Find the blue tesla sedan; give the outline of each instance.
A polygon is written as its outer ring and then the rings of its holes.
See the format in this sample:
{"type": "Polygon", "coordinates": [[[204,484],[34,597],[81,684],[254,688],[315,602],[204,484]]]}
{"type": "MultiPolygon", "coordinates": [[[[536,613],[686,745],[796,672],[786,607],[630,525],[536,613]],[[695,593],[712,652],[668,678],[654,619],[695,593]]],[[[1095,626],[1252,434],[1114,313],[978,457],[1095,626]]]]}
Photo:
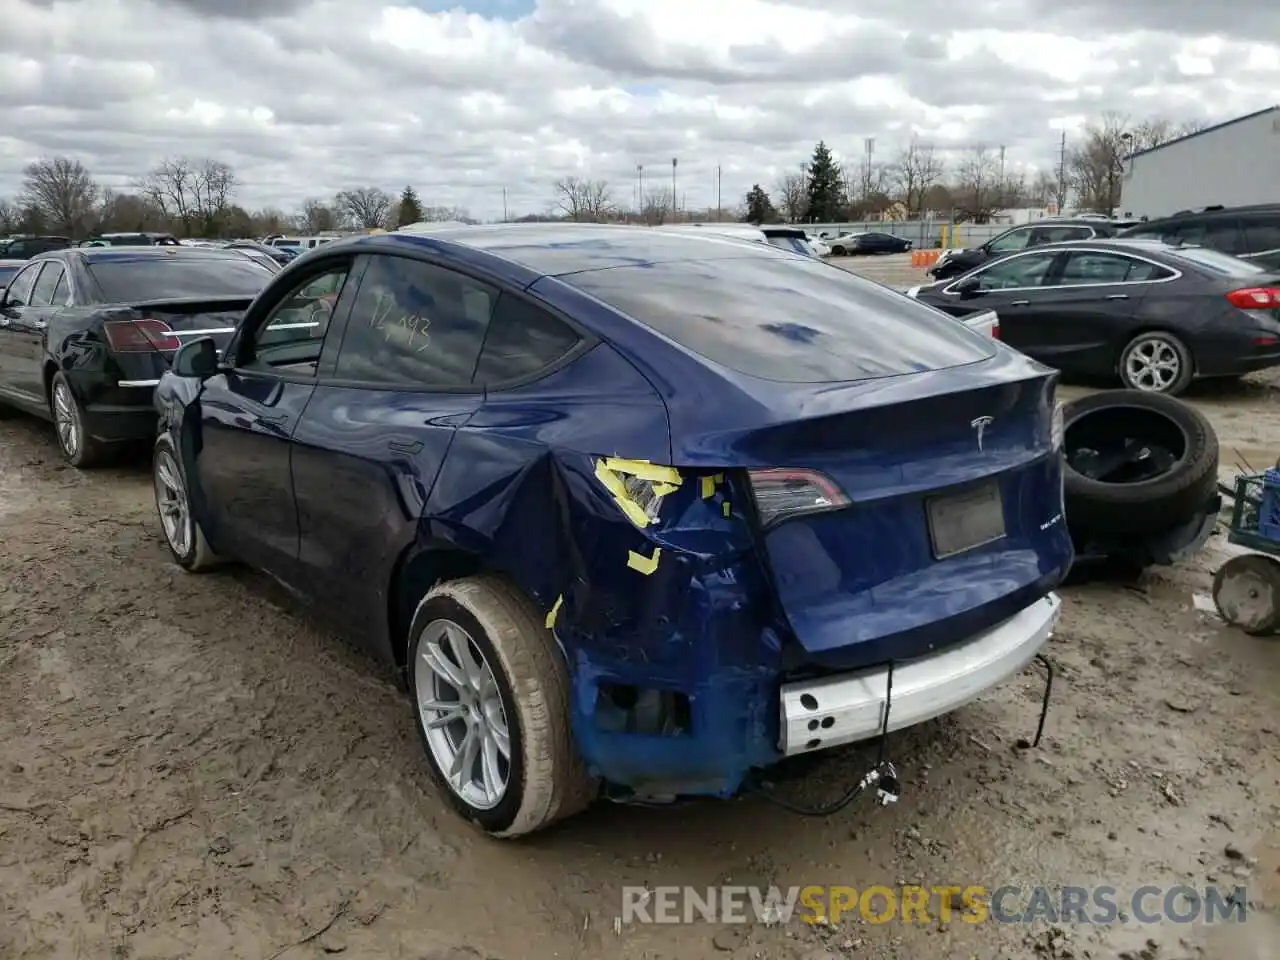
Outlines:
{"type": "Polygon", "coordinates": [[[1053,371],[933,309],[818,260],[770,246],[651,228],[533,223],[339,239],[286,266],[256,299],[230,338],[186,343],[155,392],[162,423],[154,454],[154,490],[165,536],[177,563],[194,572],[232,559],[272,574],[403,676],[430,769],[463,816],[499,837],[528,834],[605,796],[643,801],[740,792],[780,759],[866,739],[954,710],[1024,667],[1045,645],[1061,609],[1054,591],[1073,559],[1062,511],[1061,434],[1053,371]]]}

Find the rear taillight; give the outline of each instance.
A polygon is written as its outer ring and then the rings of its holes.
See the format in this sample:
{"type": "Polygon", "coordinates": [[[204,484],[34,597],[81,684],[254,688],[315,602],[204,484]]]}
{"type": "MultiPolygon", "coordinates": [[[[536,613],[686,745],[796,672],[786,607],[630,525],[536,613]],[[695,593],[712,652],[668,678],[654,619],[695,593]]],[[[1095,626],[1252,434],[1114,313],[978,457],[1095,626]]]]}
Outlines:
{"type": "Polygon", "coordinates": [[[1235,307],[1247,310],[1270,309],[1280,309],[1280,289],[1269,287],[1253,287],[1230,291],[1226,296],[1229,302],[1235,307]]]}
{"type": "Polygon", "coordinates": [[[804,469],[775,468],[748,471],[762,525],[767,526],[792,517],[827,511],[847,506],[850,501],[843,491],[829,478],[818,472],[804,469]]]}
{"type": "Polygon", "coordinates": [[[175,352],[181,345],[181,341],[164,322],[152,319],[107,321],[102,325],[110,349],[116,353],[143,352],[175,352]]]}
{"type": "Polygon", "coordinates": [[[990,335],[993,339],[1000,340],[1001,336],[1000,326],[998,322],[996,322],[991,325],[990,335]]]}

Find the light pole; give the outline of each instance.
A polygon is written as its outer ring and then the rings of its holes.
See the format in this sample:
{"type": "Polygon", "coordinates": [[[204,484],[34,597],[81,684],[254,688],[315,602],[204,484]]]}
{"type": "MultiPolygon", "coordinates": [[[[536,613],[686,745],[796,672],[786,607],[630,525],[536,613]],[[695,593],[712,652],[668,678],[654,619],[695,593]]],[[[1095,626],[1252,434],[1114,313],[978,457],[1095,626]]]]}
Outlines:
{"type": "Polygon", "coordinates": [[[503,211],[503,223],[508,222],[509,219],[508,214],[507,189],[504,185],[502,189],[503,211]]]}
{"type": "Polygon", "coordinates": [[[642,221],[645,217],[644,210],[645,201],[644,196],[643,164],[638,164],[637,167],[639,206],[638,213],[642,221]]]}
{"type": "Polygon", "coordinates": [[[716,207],[716,221],[720,222],[722,218],[721,187],[721,167],[717,164],[716,171],[715,187],[716,207]]]}
{"type": "Polygon", "coordinates": [[[678,220],[678,212],[679,208],[677,188],[677,170],[678,158],[672,157],[672,204],[673,220],[678,220]]]}

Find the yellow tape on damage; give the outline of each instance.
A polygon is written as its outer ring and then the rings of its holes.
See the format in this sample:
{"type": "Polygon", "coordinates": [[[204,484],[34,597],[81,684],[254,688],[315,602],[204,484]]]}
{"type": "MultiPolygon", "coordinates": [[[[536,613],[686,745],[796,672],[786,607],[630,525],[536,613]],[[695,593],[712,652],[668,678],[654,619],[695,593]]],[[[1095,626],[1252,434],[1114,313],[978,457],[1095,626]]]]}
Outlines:
{"type": "Polygon", "coordinates": [[[598,480],[609,490],[618,506],[636,526],[644,528],[652,522],[642,508],[631,498],[618,474],[606,466],[607,461],[599,460],[596,466],[595,474],[598,480]]]}
{"type": "Polygon", "coordinates": [[[678,471],[672,467],[654,465],[648,461],[640,460],[630,460],[619,458],[605,458],[604,463],[605,468],[614,472],[634,476],[638,478],[658,483],[667,484],[677,487],[681,484],[682,478],[678,471]]]}
{"type": "Polygon", "coordinates": [[[557,619],[558,613],[563,601],[563,595],[559,595],[553,606],[546,616],[545,621],[545,627],[548,629],[553,629],[557,619]]]}
{"type": "Polygon", "coordinates": [[[716,488],[716,482],[714,476],[703,476],[701,479],[701,499],[709,499],[714,496],[716,488]]]}
{"type": "Polygon", "coordinates": [[[732,513],[731,508],[731,504],[727,501],[723,503],[722,511],[725,518],[731,517],[732,513]]]}
{"type": "Polygon", "coordinates": [[[658,566],[662,549],[655,547],[651,557],[646,557],[635,551],[629,551],[627,566],[645,575],[650,575],[654,573],[658,566]]]}

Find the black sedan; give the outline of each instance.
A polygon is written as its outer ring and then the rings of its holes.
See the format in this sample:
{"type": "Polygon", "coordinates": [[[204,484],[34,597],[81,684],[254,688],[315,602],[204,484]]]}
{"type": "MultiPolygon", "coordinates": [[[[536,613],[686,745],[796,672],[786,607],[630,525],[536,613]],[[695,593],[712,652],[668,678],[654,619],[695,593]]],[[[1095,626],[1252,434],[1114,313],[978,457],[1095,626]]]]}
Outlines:
{"type": "Polygon", "coordinates": [[[1181,394],[1195,377],[1235,376],[1280,365],[1280,277],[1253,264],[1206,248],[1170,246],[1156,241],[1112,239],[1047,245],[994,260],[956,279],[910,289],[908,295],[958,317],[980,306],[998,313],[1001,339],[1032,357],[1071,375],[1118,377],[1126,387],[1172,395],[1181,394]]]}
{"type": "Polygon", "coordinates": [[[16,408],[54,421],[62,453],[73,466],[87,467],[102,459],[115,442],[153,438],[157,424],[151,393],[172,356],[185,339],[209,335],[226,340],[254,296],[270,281],[274,273],[241,254],[214,249],[152,246],[74,248],[43,254],[25,263],[0,294],[0,410],[16,408]]]}
{"type": "Polygon", "coordinates": [[[829,241],[832,255],[865,255],[903,253],[912,250],[912,242],[890,234],[878,232],[863,232],[859,233],[846,234],[829,241]]]}
{"type": "Polygon", "coordinates": [[[999,234],[981,245],[969,248],[946,250],[928,272],[938,281],[961,275],[995,258],[1049,243],[1107,238],[1115,235],[1119,227],[1106,219],[1081,218],[1076,220],[1066,219],[1049,219],[1016,226],[999,234]]]}

